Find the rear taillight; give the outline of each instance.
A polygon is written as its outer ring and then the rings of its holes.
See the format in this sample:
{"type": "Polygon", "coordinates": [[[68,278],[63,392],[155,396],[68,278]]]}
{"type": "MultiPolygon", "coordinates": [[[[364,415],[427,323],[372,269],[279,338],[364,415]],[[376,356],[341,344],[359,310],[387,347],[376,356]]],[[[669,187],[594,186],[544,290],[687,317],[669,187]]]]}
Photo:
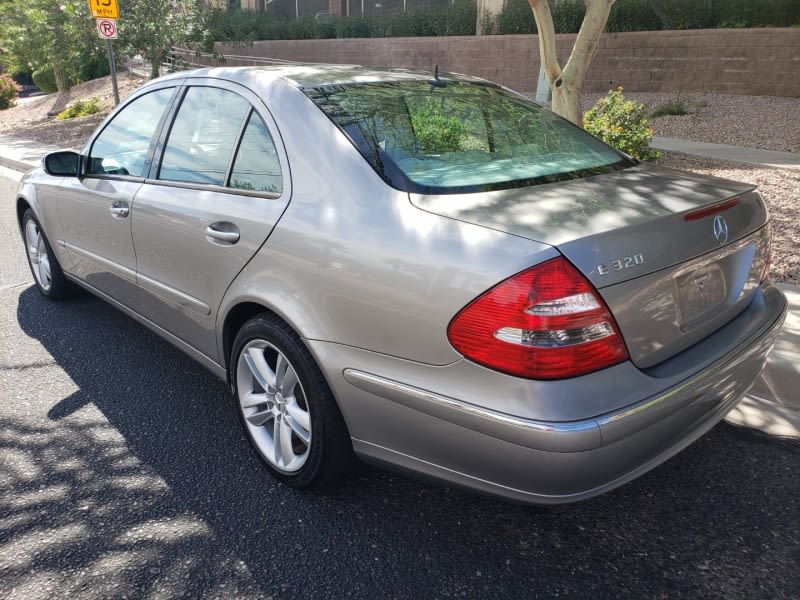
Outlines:
{"type": "Polygon", "coordinates": [[[616,324],[604,302],[590,283],[565,258],[556,258],[522,272],[502,282],[479,297],[457,314],[448,327],[448,338],[455,349],[471,360],[490,368],[521,377],[536,379],[557,379],[581,375],[607,367],[627,359],[628,354],[616,324]]]}

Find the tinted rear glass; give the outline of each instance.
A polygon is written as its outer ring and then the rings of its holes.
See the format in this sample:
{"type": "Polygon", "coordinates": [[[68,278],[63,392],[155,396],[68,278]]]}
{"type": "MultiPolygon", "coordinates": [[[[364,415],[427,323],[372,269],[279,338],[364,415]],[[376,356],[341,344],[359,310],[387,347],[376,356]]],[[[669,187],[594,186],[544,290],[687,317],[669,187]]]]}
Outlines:
{"type": "Polygon", "coordinates": [[[428,194],[459,193],[523,187],[603,173],[634,164],[623,155],[567,121],[517,95],[490,85],[448,81],[446,87],[435,87],[424,81],[404,81],[327,86],[303,90],[350,139],[373,168],[388,184],[405,191],[428,194]]]}

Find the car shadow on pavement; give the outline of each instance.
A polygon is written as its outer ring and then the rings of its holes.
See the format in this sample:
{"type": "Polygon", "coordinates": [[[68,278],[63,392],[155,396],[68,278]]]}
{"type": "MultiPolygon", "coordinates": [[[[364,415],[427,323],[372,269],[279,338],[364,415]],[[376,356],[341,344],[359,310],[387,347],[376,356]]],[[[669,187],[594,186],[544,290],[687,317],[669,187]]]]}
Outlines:
{"type": "Polygon", "coordinates": [[[143,327],[110,306],[85,294],[64,303],[49,303],[31,286],[19,294],[16,320],[24,335],[12,366],[7,411],[0,412],[0,588],[13,589],[22,597],[50,596],[113,597],[353,597],[467,596],[518,597],[570,595],[649,597],[666,595],[780,597],[800,588],[796,566],[800,553],[797,525],[800,446],[775,443],[723,424],[660,468],[617,490],[581,504],[534,510],[366,467],[340,485],[314,493],[297,492],[272,480],[246,442],[225,384],[143,327]]]}

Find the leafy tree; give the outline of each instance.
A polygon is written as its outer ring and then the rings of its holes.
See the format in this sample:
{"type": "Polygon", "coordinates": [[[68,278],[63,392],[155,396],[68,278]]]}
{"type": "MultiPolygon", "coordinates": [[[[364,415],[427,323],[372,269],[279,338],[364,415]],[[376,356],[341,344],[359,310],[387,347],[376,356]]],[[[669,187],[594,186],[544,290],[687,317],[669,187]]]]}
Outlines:
{"type": "MultiPolygon", "coordinates": [[[[75,81],[91,79],[108,73],[105,42],[97,36],[95,21],[91,16],[86,0],[0,0],[0,60],[9,72],[37,70],[46,67],[52,68],[59,90],[65,90],[75,81]]],[[[210,3],[206,0],[118,0],[120,7],[120,38],[118,47],[133,54],[140,54],[153,65],[152,74],[156,75],[171,46],[190,40],[199,40],[202,36],[202,24],[210,3]]]]}
{"type": "Polygon", "coordinates": [[[80,61],[96,53],[96,46],[87,43],[90,34],[94,29],[94,22],[90,17],[87,4],[82,0],[8,0],[0,6],[0,56],[8,71],[26,71],[45,66],[52,66],[58,90],[66,90],[76,77],[80,61]]]}
{"type": "Polygon", "coordinates": [[[203,22],[211,4],[205,0],[121,0],[120,42],[130,54],[138,54],[151,63],[151,77],[158,77],[160,68],[172,46],[189,41],[201,41],[203,34],[203,22]]]}

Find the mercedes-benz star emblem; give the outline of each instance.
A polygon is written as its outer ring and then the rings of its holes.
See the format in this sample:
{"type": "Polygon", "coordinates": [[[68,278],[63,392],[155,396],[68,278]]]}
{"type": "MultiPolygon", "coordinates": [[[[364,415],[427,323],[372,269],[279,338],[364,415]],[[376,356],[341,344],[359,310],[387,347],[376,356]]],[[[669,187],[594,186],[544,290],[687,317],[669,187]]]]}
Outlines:
{"type": "Polygon", "coordinates": [[[728,239],[728,227],[726,221],[719,215],[714,218],[713,224],[713,228],[714,234],[716,238],[720,244],[725,244],[728,239]]]}

